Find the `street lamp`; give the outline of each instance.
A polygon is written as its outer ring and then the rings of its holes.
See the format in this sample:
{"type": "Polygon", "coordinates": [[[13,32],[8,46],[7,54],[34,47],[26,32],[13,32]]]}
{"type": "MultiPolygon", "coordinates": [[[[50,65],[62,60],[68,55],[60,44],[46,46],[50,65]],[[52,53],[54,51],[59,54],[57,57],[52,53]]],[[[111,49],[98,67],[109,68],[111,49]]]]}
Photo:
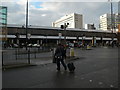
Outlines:
{"type": "Polygon", "coordinates": [[[68,27],[69,23],[64,23],[64,25],[61,25],[61,29],[64,29],[64,42],[66,46],[66,28],[68,27]]]}

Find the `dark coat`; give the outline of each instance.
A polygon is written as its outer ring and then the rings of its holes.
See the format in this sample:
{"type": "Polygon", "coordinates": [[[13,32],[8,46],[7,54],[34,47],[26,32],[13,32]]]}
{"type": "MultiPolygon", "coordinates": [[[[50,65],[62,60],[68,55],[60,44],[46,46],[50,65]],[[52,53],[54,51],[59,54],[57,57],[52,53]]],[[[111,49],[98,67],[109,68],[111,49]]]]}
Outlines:
{"type": "Polygon", "coordinates": [[[56,48],[55,55],[57,55],[58,54],[62,56],[63,58],[66,57],[66,51],[63,46],[59,46],[56,48]]]}

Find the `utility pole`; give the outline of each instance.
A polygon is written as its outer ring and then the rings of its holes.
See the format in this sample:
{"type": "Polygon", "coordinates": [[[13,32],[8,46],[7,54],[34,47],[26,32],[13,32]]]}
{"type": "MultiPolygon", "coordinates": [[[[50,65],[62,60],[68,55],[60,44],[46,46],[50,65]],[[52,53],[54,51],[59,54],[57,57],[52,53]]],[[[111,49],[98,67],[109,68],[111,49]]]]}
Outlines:
{"type": "Polygon", "coordinates": [[[28,42],[28,34],[27,36],[28,32],[28,0],[27,0],[26,9],[26,50],[28,50],[28,46],[27,48],[28,42]]]}
{"type": "Polygon", "coordinates": [[[28,64],[30,64],[30,47],[28,50],[28,39],[31,37],[28,37],[28,0],[27,0],[26,9],[26,49],[28,53],[28,64]]]}

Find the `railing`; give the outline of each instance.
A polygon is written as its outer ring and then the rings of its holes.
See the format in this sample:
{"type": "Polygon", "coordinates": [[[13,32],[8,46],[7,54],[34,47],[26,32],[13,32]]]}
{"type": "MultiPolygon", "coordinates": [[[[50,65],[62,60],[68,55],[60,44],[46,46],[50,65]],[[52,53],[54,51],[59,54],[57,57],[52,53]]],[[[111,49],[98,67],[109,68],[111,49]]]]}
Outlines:
{"type": "MultiPolygon", "coordinates": [[[[4,50],[2,52],[2,66],[12,64],[27,63],[28,63],[28,58],[30,58],[30,60],[37,59],[39,59],[43,57],[47,57],[42,55],[41,54],[41,53],[50,52],[50,47],[44,47],[38,48],[34,47],[34,48],[29,47],[29,52],[25,50],[27,49],[23,48],[15,48],[4,50]]],[[[52,53],[51,55],[48,55],[48,57],[52,57],[52,53]]]]}

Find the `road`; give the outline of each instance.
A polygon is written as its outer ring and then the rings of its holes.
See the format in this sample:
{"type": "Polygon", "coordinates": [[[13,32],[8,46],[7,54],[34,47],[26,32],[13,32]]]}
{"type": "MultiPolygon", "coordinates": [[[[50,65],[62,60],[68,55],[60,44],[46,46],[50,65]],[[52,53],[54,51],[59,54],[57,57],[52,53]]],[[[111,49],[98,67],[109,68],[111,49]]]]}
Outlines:
{"type": "Polygon", "coordinates": [[[94,48],[91,50],[87,50],[75,49],[75,52],[77,56],[79,56],[80,59],[72,61],[75,64],[76,68],[75,72],[73,73],[71,73],[67,70],[66,72],[61,66],[61,70],[60,72],[56,71],[56,64],[51,63],[51,64],[40,65],[36,66],[20,68],[7,70],[3,71],[2,76],[3,74],[2,81],[3,88],[117,88],[118,86],[118,48],[103,48],[98,47],[100,48],[94,48]]]}

